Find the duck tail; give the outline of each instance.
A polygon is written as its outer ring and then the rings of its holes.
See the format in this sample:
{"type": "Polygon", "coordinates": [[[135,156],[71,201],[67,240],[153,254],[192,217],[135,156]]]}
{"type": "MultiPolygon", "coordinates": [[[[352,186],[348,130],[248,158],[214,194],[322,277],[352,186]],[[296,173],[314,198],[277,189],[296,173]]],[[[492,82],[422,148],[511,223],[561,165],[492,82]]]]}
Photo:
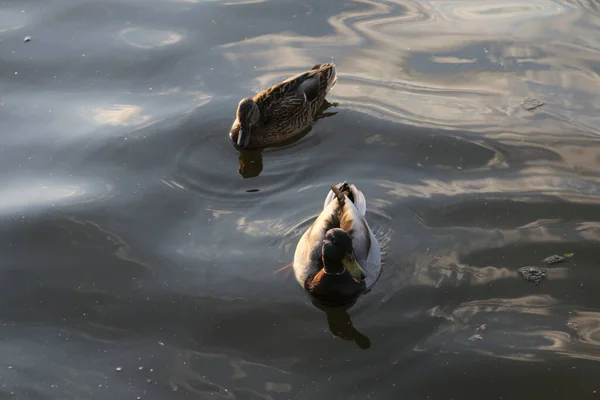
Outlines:
{"type": "Polygon", "coordinates": [[[336,186],[338,185],[333,185],[332,184],[331,189],[339,202],[340,206],[342,206],[343,207],[345,203],[345,197],[343,192],[336,186]]]}
{"type": "Polygon", "coordinates": [[[339,189],[340,189],[341,193],[345,194],[354,204],[355,202],[354,196],[351,185],[346,182],[343,182],[339,189]]]}
{"type": "Polygon", "coordinates": [[[314,64],[310,70],[318,70],[321,77],[326,83],[326,93],[330,91],[334,87],[337,82],[337,74],[336,69],[334,63],[324,63],[320,64],[314,64]]]}
{"type": "Polygon", "coordinates": [[[332,186],[325,199],[324,204],[324,208],[337,198],[339,205],[343,207],[345,203],[346,197],[350,200],[359,211],[360,215],[365,216],[366,212],[366,199],[363,193],[355,186],[344,181],[332,186]]]}
{"type": "Polygon", "coordinates": [[[351,186],[346,182],[344,182],[338,185],[331,185],[331,189],[340,203],[342,207],[345,203],[345,196],[347,196],[353,204],[355,202],[354,197],[351,186]]]}
{"type": "Polygon", "coordinates": [[[325,75],[327,82],[327,92],[329,92],[336,84],[338,79],[335,64],[331,63],[329,63],[328,65],[327,63],[327,68],[321,73],[325,74],[325,75]]]}

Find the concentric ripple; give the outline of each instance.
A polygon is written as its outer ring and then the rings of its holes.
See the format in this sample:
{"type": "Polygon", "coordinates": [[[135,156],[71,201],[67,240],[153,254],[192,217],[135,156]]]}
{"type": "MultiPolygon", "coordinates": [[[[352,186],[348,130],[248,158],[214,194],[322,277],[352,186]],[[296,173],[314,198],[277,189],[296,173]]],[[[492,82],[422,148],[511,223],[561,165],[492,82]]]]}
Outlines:
{"type": "Polygon", "coordinates": [[[589,0],[302,0],[134,0],[56,1],[10,0],[0,6],[0,121],[0,213],[2,354],[0,398],[156,399],[183,398],[238,399],[584,399],[597,397],[600,354],[599,254],[600,230],[600,2],[589,0]],[[316,309],[287,269],[299,239],[321,210],[330,185],[343,181],[355,184],[366,196],[368,221],[383,250],[383,274],[372,290],[349,309],[316,309]],[[327,96],[328,106],[306,134],[280,147],[239,152],[227,137],[239,100],[324,61],[336,63],[339,82],[327,96]],[[544,279],[536,284],[523,278],[520,268],[546,268],[544,279]],[[562,255],[563,262],[547,266],[544,258],[562,255]],[[536,99],[537,109],[523,107],[525,98],[536,99]]]}

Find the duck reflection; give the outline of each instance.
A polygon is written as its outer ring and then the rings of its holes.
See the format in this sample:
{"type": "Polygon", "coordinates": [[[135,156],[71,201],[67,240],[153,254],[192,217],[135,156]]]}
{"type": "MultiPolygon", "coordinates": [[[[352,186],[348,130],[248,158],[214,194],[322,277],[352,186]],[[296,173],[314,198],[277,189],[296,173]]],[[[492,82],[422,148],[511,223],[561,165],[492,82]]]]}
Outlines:
{"type": "MultiPolygon", "coordinates": [[[[258,177],[263,169],[262,153],[263,149],[247,149],[239,148],[238,165],[238,171],[244,179],[258,177]]],[[[315,122],[320,119],[333,116],[338,113],[333,111],[327,112],[325,111],[331,107],[337,107],[340,103],[331,103],[326,100],[325,99],[314,119],[315,122]]],[[[311,125],[297,135],[290,139],[270,147],[275,148],[287,146],[296,142],[304,137],[313,129],[311,125]]]]}
{"type": "Polygon", "coordinates": [[[248,150],[242,149],[239,154],[238,161],[238,171],[243,178],[250,178],[257,177],[261,173],[263,168],[262,155],[262,149],[252,150],[248,150]]]}
{"type": "Polygon", "coordinates": [[[332,107],[336,107],[340,104],[337,102],[330,102],[325,99],[322,104],[314,119],[314,121],[316,121],[320,119],[330,117],[337,114],[337,111],[334,111],[326,112],[326,110],[332,107]]]}
{"type": "Polygon", "coordinates": [[[347,311],[355,304],[355,302],[342,306],[328,306],[313,299],[312,301],[313,305],[325,313],[327,318],[329,329],[333,335],[347,341],[354,341],[358,347],[364,350],[371,348],[371,343],[370,339],[355,328],[347,311]]]}

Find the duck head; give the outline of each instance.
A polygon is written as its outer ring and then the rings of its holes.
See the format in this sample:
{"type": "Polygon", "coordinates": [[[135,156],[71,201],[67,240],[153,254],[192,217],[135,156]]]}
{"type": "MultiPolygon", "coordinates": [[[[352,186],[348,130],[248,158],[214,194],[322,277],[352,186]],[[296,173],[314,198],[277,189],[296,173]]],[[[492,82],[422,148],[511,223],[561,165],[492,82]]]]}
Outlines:
{"type": "Polygon", "coordinates": [[[250,136],[252,132],[252,126],[258,122],[260,117],[260,111],[256,103],[250,98],[245,98],[239,102],[236,113],[236,118],[233,124],[230,134],[231,139],[240,147],[244,148],[248,147],[250,140],[250,136]]]}
{"type": "Polygon", "coordinates": [[[350,235],[342,229],[338,228],[334,228],[327,231],[323,241],[322,250],[322,255],[325,274],[332,275],[340,275],[347,271],[357,283],[361,283],[366,277],[365,272],[356,259],[350,235]]]}

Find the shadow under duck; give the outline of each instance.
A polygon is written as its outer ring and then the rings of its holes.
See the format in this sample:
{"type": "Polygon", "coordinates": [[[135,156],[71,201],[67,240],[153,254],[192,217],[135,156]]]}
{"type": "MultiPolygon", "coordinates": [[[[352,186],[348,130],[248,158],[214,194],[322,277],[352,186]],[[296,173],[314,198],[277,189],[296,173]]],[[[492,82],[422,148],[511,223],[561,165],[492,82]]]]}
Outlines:
{"type": "Polygon", "coordinates": [[[366,208],[366,200],[362,192],[353,185],[344,182],[332,186],[325,200],[323,210],[307,231],[302,235],[295,252],[293,266],[296,280],[313,298],[324,304],[331,305],[341,305],[353,302],[362,294],[368,292],[379,278],[381,271],[381,253],[379,245],[365,218],[366,208]]]}
{"type": "Polygon", "coordinates": [[[333,88],[337,81],[337,73],[333,62],[324,64],[315,64],[310,70],[291,77],[277,84],[258,93],[252,98],[246,98],[241,100],[238,105],[234,122],[229,135],[232,141],[241,148],[257,148],[275,144],[293,137],[301,132],[311,124],[322,104],[327,93],[333,88]]]}

